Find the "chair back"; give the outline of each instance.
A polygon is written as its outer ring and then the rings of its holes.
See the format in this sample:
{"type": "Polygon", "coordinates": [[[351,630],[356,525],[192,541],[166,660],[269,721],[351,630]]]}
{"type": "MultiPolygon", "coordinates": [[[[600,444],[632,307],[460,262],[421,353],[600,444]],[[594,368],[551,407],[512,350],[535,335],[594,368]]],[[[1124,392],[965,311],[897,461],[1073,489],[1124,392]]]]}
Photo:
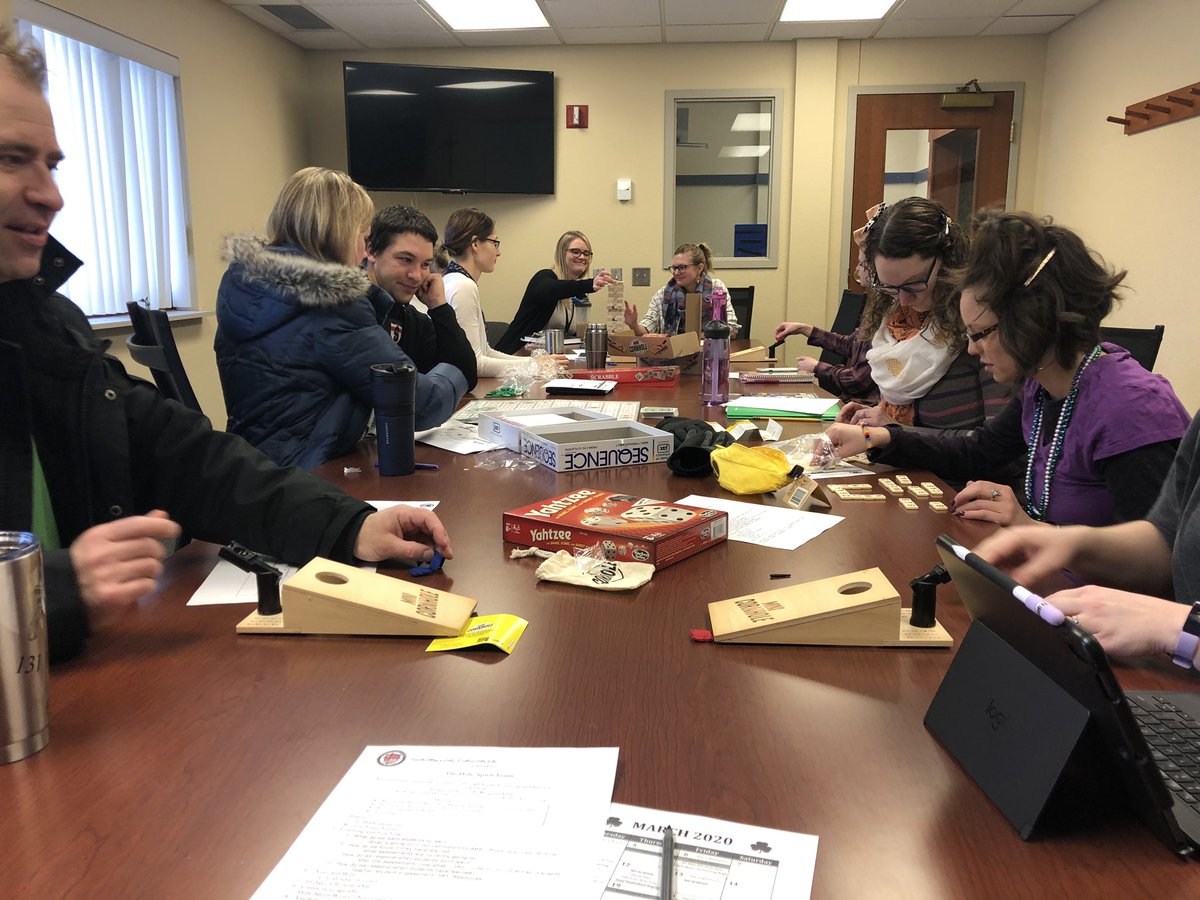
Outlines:
{"type": "MultiPolygon", "coordinates": [[[[842,296],[838,310],[829,331],[838,334],[852,334],[857,329],[865,307],[866,299],[865,294],[844,290],[842,296]]],[[[831,350],[824,349],[819,357],[820,361],[834,365],[842,365],[845,361],[845,357],[831,350]]]]}
{"type": "Polygon", "coordinates": [[[486,339],[490,347],[495,347],[507,331],[510,323],[494,321],[485,321],[485,327],[486,339]]]}
{"type": "Polygon", "coordinates": [[[755,286],[751,285],[747,287],[727,287],[730,303],[737,318],[739,326],[738,337],[743,338],[749,338],[751,327],[755,286]]]}
{"type": "Polygon", "coordinates": [[[1106,326],[1099,327],[1101,340],[1121,346],[1129,352],[1134,359],[1148,371],[1153,370],[1166,327],[1160,324],[1150,328],[1137,328],[1106,326]]]}
{"type": "Polygon", "coordinates": [[[169,319],[163,310],[152,310],[135,301],[130,301],[127,305],[134,332],[128,337],[126,343],[132,359],[149,369],[161,394],[198,412],[202,411],[187,376],[172,334],[169,319]]]}

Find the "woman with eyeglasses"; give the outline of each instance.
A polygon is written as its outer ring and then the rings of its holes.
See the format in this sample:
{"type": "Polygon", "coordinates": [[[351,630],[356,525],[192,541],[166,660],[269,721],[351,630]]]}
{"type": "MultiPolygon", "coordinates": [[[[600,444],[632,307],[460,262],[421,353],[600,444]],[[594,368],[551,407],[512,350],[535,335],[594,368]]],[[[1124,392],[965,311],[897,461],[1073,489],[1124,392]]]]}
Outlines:
{"type": "Polygon", "coordinates": [[[511,364],[522,362],[525,358],[502,353],[488,345],[484,315],[481,307],[478,283],[482,275],[493,272],[501,253],[494,222],[489,216],[475,208],[458,209],[450,215],[443,233],[443,241],[438,250],[437,260],[442,272],[445,295],[476,354],[478,378],[497,377],[511,364]]]}
{"type": "Polygon", "coordinates": [[[1004,525],[1037,523],[1104,525],[1142,518],[1154,503],[1190,418],[1166,379],[1148,372],[1122,348],[1099,340],[1099,325],[1112,309],[1125,272],[1112,273],[1074,232],[1024,213],[988,211],[978,214],[970,253],[964,268],[945,279],[961,290],[960,307],[967,349],[999,383],[1017,385],[1020,392],[1000,414],[966,435],[924,433],[894,425],[834,424],[827,432],[840,457],[868,450],[871,461],[930,469],[946,480],[989,479],[1015,461],[1024,468],[1023,497],[994,480],[973,480],[953,499],[954,512],[961,517],[1004,525]]]}
{"type": "MultiPolygon", "coordinates": [[[[702,294],[701,327],[712,319],[712,294],[718,288],[730,296],[725,284],[711,275],[712,265],[711,250],[707,244],[683,243],[676,248],[670,268],[673,277],[651,297],[646,314],[639,319],[637,306],[625,302],[624,321],[638,335],[674,335],[682,332],[685,324],[685,303],[687,294],[702,294]]],[[[731,330],[731,337],[736,337],[739,327],[732,304],[726,302],[725,319],[731,330]]]]}
{"type": "Polygon", "coordinates": [[[576,308],[587,296],[616,281],[608,272],[601,270],[592,278],[586,278],[593,256],[590,241],[580,230],[566,231],[559,239],[556,248],[553,268],[540,270],[532,275],[513,320],[495,346],[499,352],[514,353],[522,348],[525,337],[546,329],[562,329],[565,335],[583,337],[575,332],[576,308]]]}

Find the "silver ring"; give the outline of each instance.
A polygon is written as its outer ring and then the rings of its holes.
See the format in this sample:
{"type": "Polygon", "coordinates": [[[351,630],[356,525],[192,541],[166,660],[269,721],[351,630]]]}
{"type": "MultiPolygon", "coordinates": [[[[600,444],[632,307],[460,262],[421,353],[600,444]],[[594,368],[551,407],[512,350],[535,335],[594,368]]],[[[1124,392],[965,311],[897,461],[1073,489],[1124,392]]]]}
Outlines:
{"type": "Polygon", "coordinates": [[[990,500],[994,501],[998,500],[1001,494],[1001,492],[997,489],[993,488],[990,493],[990,500]]]}

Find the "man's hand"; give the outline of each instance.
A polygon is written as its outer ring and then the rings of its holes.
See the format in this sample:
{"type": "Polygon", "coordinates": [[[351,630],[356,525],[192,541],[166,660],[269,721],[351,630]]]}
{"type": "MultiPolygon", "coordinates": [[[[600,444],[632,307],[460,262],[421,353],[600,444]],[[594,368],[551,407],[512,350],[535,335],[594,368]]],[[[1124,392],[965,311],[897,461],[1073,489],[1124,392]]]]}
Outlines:
{"type": "Polygon", "coordinates": [[[166,549],[161,542],[177,538],[181,532],[180,526],[171,520],[165,511],[155,510],[144,516],[133,516],[95,526],[82,533],[70,546],[69,553],[82,599],[89,611],[97,613],[130,605],[154,589],[162,570],[166,549]]]}
{"type": "Polygon", "coordinates": [[[396,558],[418,562],[429,562],[435,549],[447,559],[453,558],[448,535],[440,520],[431,511],[411,506],[400,505],[372,513],[364,521],[355,543],[354,555],[367,563],[396,558]]]}
{"type": "Polygon", "coordinates": [[[428,309],[433,309],[446,303],[444,288],[443,277],[440,273],[430,273],[416,292],[416,298],[422,302],[428,309]]]}

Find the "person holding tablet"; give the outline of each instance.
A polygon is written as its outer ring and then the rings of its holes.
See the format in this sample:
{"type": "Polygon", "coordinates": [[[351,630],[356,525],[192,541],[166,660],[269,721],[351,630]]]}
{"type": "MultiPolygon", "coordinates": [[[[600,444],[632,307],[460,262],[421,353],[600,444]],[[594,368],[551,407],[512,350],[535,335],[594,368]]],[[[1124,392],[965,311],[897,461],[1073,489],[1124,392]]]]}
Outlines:
{"type": "Polygon", "coordinates": [[[562,330],[566,336],[584,336],[576,331],[576,306],[587,296],[616,281],[611,274],[602,270],[590,279],[586,277],[593,257],[590,241],[581,231],[572,230],[564,233],[557,242],[553,268],[539,270],[530,279],[515,316],[503,336],[497,341],[496,350],[506,353],[516,353],[524,344],[524,338],[546,328],[562,330]]]}
{"type": "Polygon", "coordinates": [[[1019,385],[1021,393],[1000,414],[966,435],[924,434],[894,425],[839,424],[827,431],[840,457],[867,450],[872,461],[928,468],[947,480],[974,479],[954,499],[956,515],[1006,525],[1034,522],[1104,525],[1141,518],[1153,504],[1190,417],[1165,378],[1147,372],[1123,348],[1099,341],[1099,325],[1112,309],[1125,272],[1110,272],[1073,231],[1024,213],[987,210],[978,216],[966,268],[946,278],[961,287],[960,307],[967,349],[999,383],[1019,385]],[[1011,487],[991,479],[1015,461],[1023,465],[1023,497],[1019,499],[1011,487]]]}

